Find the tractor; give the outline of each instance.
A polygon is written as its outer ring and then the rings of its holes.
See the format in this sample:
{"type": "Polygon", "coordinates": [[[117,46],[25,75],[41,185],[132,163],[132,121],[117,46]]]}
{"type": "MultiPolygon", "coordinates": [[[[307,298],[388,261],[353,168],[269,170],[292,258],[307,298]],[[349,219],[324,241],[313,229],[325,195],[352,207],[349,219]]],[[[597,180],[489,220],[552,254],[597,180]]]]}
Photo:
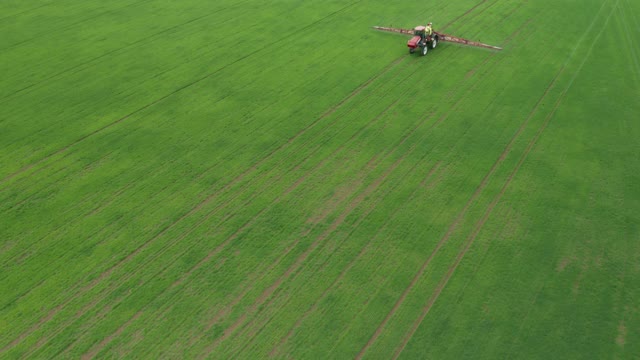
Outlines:
{"type": "Polygon", "coordinates": [[[439,35],[435,32],[430,35],[425,35],[425,26],[415,26],[413,33],[414,36],[406,43],[409,48],[409,53],[413,54],[419,47],[420,53],[423,56],[427,54],[429,48],[431,49],[435,49],[439,40],[439,35]]]}

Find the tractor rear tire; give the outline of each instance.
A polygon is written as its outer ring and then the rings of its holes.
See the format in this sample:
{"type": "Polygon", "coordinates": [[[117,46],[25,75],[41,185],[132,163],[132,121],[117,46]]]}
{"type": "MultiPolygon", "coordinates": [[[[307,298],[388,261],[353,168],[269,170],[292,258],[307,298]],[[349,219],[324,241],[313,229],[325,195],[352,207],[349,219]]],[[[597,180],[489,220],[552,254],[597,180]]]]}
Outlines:
{"type": "Polygon", "coordinates": [[[428,50],[428,46],[424,45],[426,46],[421,47],[421,55],[423,56],[427,55],[428,50]]]}
{"type": "Polygon", "coordinates": [[[431,42],[431,49],[435,49],[437,45],[438,40],[435,37],[431,42]]]}

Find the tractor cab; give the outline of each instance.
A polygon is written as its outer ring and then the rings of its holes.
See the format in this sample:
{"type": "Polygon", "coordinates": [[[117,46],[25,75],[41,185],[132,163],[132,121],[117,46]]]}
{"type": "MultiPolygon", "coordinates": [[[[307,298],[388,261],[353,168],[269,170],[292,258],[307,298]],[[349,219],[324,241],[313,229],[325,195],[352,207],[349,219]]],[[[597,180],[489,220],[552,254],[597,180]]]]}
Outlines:
{"type": "Polygon", "coordinates": [[[416,26],[414,29],[414,35],[420,36],[425,33],[424,32],[426,27],[424,26],[416,26]]]}

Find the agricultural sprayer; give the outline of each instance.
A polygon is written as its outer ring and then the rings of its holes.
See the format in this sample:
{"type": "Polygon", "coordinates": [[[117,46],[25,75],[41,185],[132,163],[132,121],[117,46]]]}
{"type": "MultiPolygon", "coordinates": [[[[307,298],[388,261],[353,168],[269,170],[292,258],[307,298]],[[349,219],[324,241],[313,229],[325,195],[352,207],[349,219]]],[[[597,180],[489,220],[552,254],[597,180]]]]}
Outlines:
{"type": "Polygon", "coordinates": [[[423,56],[427,54],[429,49],[435,49],[439,42],[451,42],[471,46],[497,50],[501,50],[503,48],[450,35],[434,31],[427,32],[425,26],[417,26],[413,29],[406,29],[378,26],[372,27],[377,30],[409,35],[413,35],[411,39],[408,40],[407,44],[410,53],[413,53],[419,49],[419,53],[423,56]]]}

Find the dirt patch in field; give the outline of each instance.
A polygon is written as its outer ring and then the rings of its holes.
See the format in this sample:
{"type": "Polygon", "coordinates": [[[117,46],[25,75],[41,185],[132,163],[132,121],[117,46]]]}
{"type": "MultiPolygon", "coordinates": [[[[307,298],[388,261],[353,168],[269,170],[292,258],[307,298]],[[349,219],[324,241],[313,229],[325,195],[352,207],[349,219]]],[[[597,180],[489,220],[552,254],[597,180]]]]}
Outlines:
{"type": "Polygon", "coordinates": [[[621,321],[618,327],[618,334],[615,341],[618,346],[623,347],[625,347],[624,346],[626,342],[627,329],[624,323],[624,321],[621,321]]]}
{"type": "Polygon", "coordinates": [[[566,257],[562,259],[561,259],[557,266],[556,267],[556,271],[559,272],[563,272],[567,266],[571,263],[571,259],[566,257]]]}
{"type": "Polygon", "coordinates": [[[323,221],[342,203],[358,189],[361,186],[362,180],[358,178],[357,180],[344,184],[336,189],[332,196],[321,206],[316,210],[312,216],[307,219],[306,223],[316,225],[323,221]]]}
{"type": "Polygon", "coordinates": [[[143,312],[139,312],[136,314],[124,324],[120,326],[117,330],[99,343],[86,353],[82,355],[81,359],[84,360],[92,359],[96,357],[96,355],[116,337],[120,335],[130,324],[141,316],[143,312]]]}

